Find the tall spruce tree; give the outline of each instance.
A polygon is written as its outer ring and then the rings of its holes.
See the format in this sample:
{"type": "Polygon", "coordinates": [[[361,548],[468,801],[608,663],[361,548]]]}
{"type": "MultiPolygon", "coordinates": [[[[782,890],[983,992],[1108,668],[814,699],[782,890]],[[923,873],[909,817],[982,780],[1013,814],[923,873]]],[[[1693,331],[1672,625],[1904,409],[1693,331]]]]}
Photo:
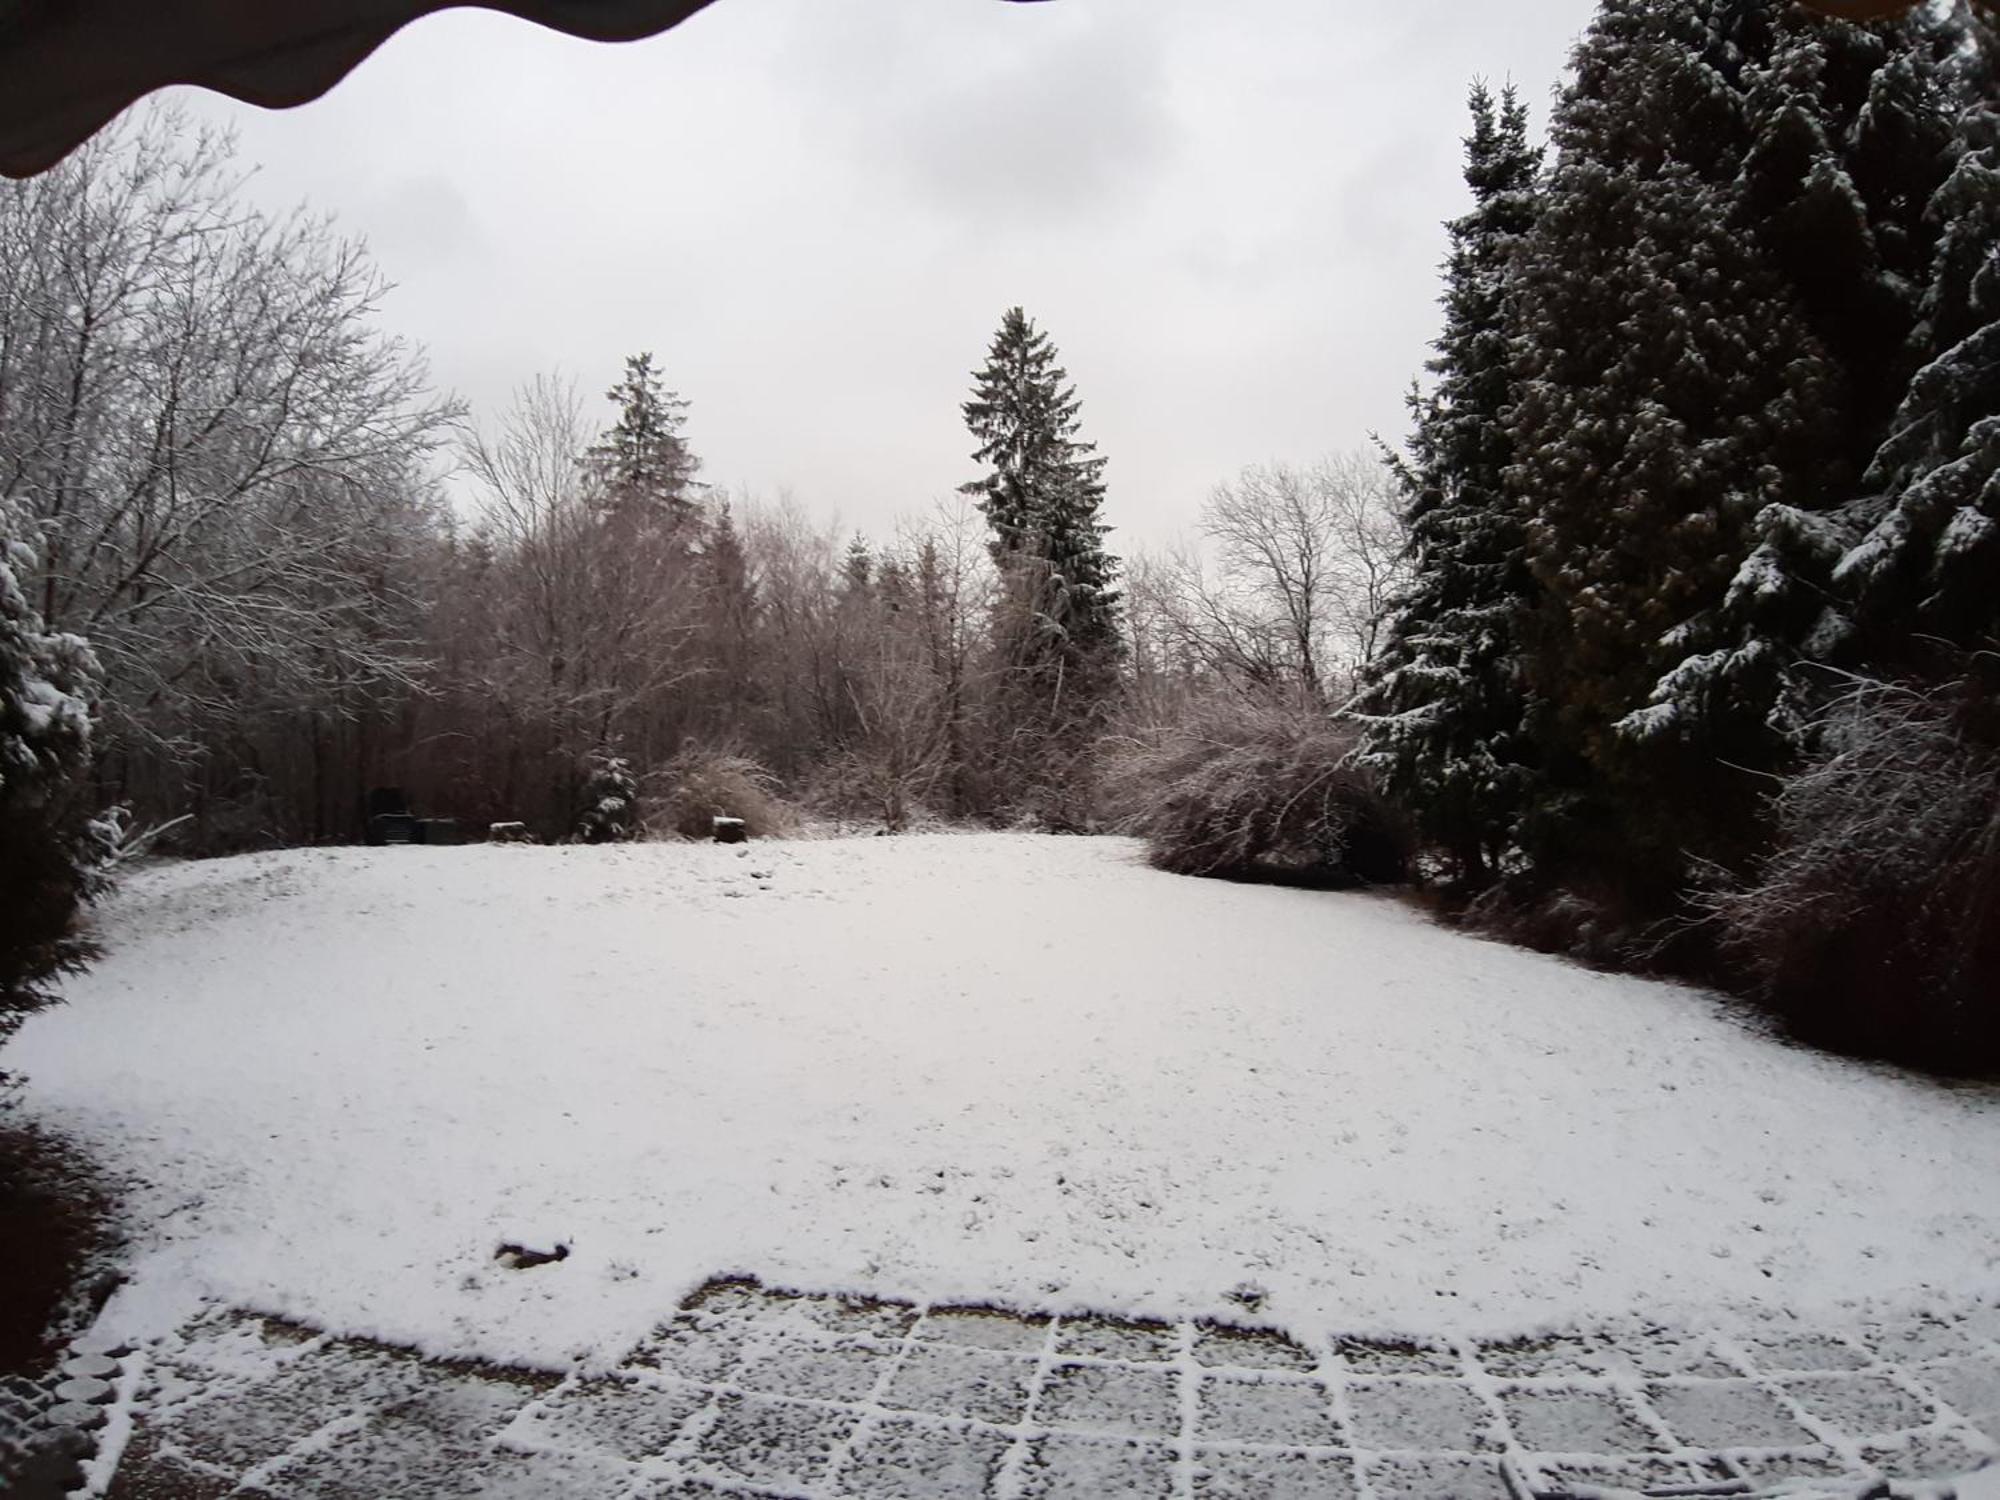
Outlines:
{"type": "Polygon", "coordinates": [[[1575,55],[1575,74],[1552,118],[1555,163],[1521,261],[1511,489],[1525,510],[1530,565],[1541,588],[1525,653],[1532,730],[1548,784],[1522,832],[1543,875],[1592,886],[1629,911],[1667,907],[1695,858],[1723,855],[1754,826],[1759,783],[1732,766],[1771,760],[1770,705],[1782,680],[1779,662],[1754,656],[1698,698],[1653,689],[1689,656],[1755,545],[1754,521],[1772,505],[1807,510],[1824,491],[1839,444],[1843,381],[1771,253],[1746,229],[1737,180],[1756,136],[1746,99],[1753,72],[1773,55],[1775,0],[1606,0],[1575,55]]]}
{"type": "Polygon", "coordinates": [[[1004,580],[1003,629],[1011,638],[1004,644],[1015,666],[1046,696],[1053,683],[1062,701],[1055,711],[1066,716],[1094,709],[1111,689],[1120,646],[1116,560],[1104,546],[1108,529],[1100,520],[1105,460],[1080,436],[1080,404],[1049,338],[1017,306],[1006,313],[962,414],[979,445],[973,457],[988,471],[961,490],[975,497],[991,528],[990,548],[1004,580]]]}
{"type": "Polygon", "coordinates": [[[623,378],[605,394],[619,409],[619,420],[586,455],[586,465],[598,482],[606,517],[618,526],[643,530],[678,529],[698,516],[695,479],[700,464],[687,445],[683,429],[688,402],[664,387],[649,352],[627,357],[623,378]]]}
{"type": "Polygon", "coordinates": [[[1409,396],[1414,425],[1406,456],[1393,465],[1403,488],[1413,564],[1412,584],[1399,599],[1357,708],[1366,720],[1365,756],[1393,797],[1414,811],[1421,833],[1452,860],[1461,881],[1483,880],[1509,843],[1532,777],[1533,754],[1523,735],[1517,646],[1520,624],[1533,591],[1518,510],[1503,481],[1515,454],[1506,421],[1513,399],[1508,328],[1511,271],[1517,246],[1534,221],[1541,151],[1529,143],[1527,112],[1511,86],[1496,100],[1482,83],[1470,91],[1471,132],[1465,139],[1465,180],[1473,195],[1473,210],[1449,224],[1450,250],[1444,269],[1444,326],[1428,368],[1437,377],[1434,389],[1409,396]]]}

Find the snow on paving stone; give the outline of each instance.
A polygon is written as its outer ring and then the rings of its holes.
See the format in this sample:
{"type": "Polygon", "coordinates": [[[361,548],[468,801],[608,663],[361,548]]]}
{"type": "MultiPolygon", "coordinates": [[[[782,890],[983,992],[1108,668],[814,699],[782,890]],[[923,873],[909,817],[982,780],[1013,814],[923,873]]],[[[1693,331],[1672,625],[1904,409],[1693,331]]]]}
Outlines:
{"type": "MultiPolygon", "coordinates": [[[[764,844],[298,851],[158,868],[135,875],[101,916],[107,957],[5,1050],[40,1118],[75,1133],[136,1183],[133,1275],[103,1325],[135,1338],[177,1327],[209,1300],[445,1354],[608,1369],[711,1273],[747,1272],[776,1285],[1040,1309],[1264,1322],[1314,1342],[1336,1332],[1347,1368],[1385,1376],[1456,1368],[1437,1335],[1511,1336],[1639,1318],[1690,1329],[1778,1312],[1925,1360],[1964,1355],[1958,1312],[2000,1294],[2000,1097],[1827,1058],[1755,1035],[1711,996],[1580,968],[1438,929],[1393,898],[1242,887],[1154,873],[1126,841],[983,835],[764,844]],[[528,1271],[494,1262],[500,1243],[573,1253],[528,1271]]],[[[951,1416],[1013,1404],[1030,1350],[983,1350],[976,1335],[913,1356],[896,1400],[951,1416]]],[[[834,1390],[866,1372],[859,1348],[800,1373],[834,1390]]],[[[1148,1466],[1150,1451],[1105,1450],[1105,1464],[1148,1466]]]]}

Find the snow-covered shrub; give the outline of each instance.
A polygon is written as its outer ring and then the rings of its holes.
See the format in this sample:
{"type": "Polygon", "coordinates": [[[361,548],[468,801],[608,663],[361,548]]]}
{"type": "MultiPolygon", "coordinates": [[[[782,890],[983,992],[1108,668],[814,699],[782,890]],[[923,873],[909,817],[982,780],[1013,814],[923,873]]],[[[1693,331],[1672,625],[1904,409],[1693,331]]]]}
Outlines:
{"type": "Polygon", "coordinates": [[[656,832],[694,839],[710,839],[715,816],[742,819],[749,837],[765,837],[787,831],[795,822],[792,808],[778,795],[775,777],[752,758],[730,752],[698,748],[684,751],[657,774],[662,789],[647,824],[656,832]]]}
{"type": "Polygon", "coordinates": [[[1838,1045],[1970,1072],[2000,1066],[2000,720],[1993,697],[1967,677],[1935,685],[1856,679],[1821,721],[1817,751],[1775,795],[1777,846],[1749,881],[1725,884],[1702,901],[1721,924],[1725,946],[1750,970],[1768,1001],[1804,1035],[1838,1045]]]}
{"type": "Polygon", "coordinates": [[[627,759],[607,749],[600,749],[589,755],[582,797],[583,806],[575,825],[576,840],[590,844],[631,841],[639,834],[639,784],[627,759]]]}
{"type": "Polygon", "coordinates": [[[82,963],[89,951],[76,932],[78,906],[100,883],[105,829],[91,819],[87,788],[90,761],[91,697],[99,673],[87,643],[75,636],[48,632],[18,581],[33,570],[33,556],[25,545],[5,534],[6,516],[0,513],[0,1036],[24,1013],[48,1001],[47,980],[82,963]]]}
{"type": "Polygon", "coordinates": [[[1153,865],[1176,873],[1337,883],[1377,883],[1406,878],[1410,845],[1401,823],[1354,760],[1357,733],[1320,709],[1232,702],[1199,706],[1172,723],[1132,735],[1106,756],[1106,794],[1120,828],[1145,838],[1153,865]]]}

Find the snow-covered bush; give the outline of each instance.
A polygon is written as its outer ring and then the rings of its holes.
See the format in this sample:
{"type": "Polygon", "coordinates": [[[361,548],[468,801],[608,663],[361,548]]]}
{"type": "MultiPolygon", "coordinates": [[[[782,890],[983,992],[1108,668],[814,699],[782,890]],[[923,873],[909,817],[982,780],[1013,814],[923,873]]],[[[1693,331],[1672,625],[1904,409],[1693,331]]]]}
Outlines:
{"type": "Polygon", "coordinates": [[[1721,924],[1725,946],[1750,970],[1766,997],[1802,1034],[1838,1045],[1970,1072],[2000,1066],[2000,721],[1990,687],[1982,689],[1969,677],[1931,685],[1856,679],[1822,719],[1817,751],[1774,797],[1778,844],[1750,881],[1724,884],[1702,902],[1721,924]]]}
{"type": "Polygon", "coordinates": [[[102,829],[91,820],[86,781],[90,764],[91,698],[99,672],[86,642],[75,636],[48,632],[18,581],[33,571],[34,557],[0,512],[0,1036],[23,1014],[48,1001],[47,980],[82,963],[89,951],[76,932],[77,910],[101,881],[102,829]]]}
{"type": "Polygon", "coordinates": [[[578,841],[590,844],[631,841],[639,834],[639,786],[628,759],[608,749],[598,749],[589,755],[582,795],[582,809],[576,820],[575,836],[578,841]]]}
{"type": "Polygon", "coordinates": [[[795,821],[792,808],[778,795],[775,777],[759,763],[744,755],[698,747],[684,751],[659,772],[662,789],[647,824],[656,832],[695,839],[711,838],[715,816],[741,819],[749,836],[764,837],[787,831],[795,821]]]}
{"type": "Polygon", "coordinates": [[[1317,708],[1223,702],[1197,706],[1170,724],[1132,734],[1107,755],[1105,791],[1119,827],[1145,838],[1153,865],[1173,872],[1241,879],[1286,879],[1317,883],[1375,883],[1402,880],[1408,873],[1409,845],[1400,821],[1354,760],[1357,733],[1317,708]]]}

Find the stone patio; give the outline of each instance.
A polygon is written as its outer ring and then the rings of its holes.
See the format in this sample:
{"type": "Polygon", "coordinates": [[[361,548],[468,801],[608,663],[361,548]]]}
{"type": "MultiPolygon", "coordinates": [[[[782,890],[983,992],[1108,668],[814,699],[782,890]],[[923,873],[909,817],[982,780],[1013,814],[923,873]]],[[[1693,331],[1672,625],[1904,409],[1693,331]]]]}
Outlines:
{"type": "Polygon", "coordinates": [[[1518,1500],[1556,1494],[1850,1494],[1863,1485],[1964,1473],[2000,1451],[2000,1309],[1959,1320],[1852,1329],[1577,1335],[1503,1344],[1389,1342],[1338,1336],[1310,1346],[1249,1329],[1196,1323],[1158,1324],[787,1294],[731,1279],[702,1288],[608,1373],[564,1375],[445,1363],[244,1313],[219,1313],[165,1346],[119,1354],[97,1476],[116,1500],[209,1500],[213,1497],[574,1497],[585,1500],[760,1496],[778,1500],[1108,1497],[1407,1500],[1518,1500]]]}

